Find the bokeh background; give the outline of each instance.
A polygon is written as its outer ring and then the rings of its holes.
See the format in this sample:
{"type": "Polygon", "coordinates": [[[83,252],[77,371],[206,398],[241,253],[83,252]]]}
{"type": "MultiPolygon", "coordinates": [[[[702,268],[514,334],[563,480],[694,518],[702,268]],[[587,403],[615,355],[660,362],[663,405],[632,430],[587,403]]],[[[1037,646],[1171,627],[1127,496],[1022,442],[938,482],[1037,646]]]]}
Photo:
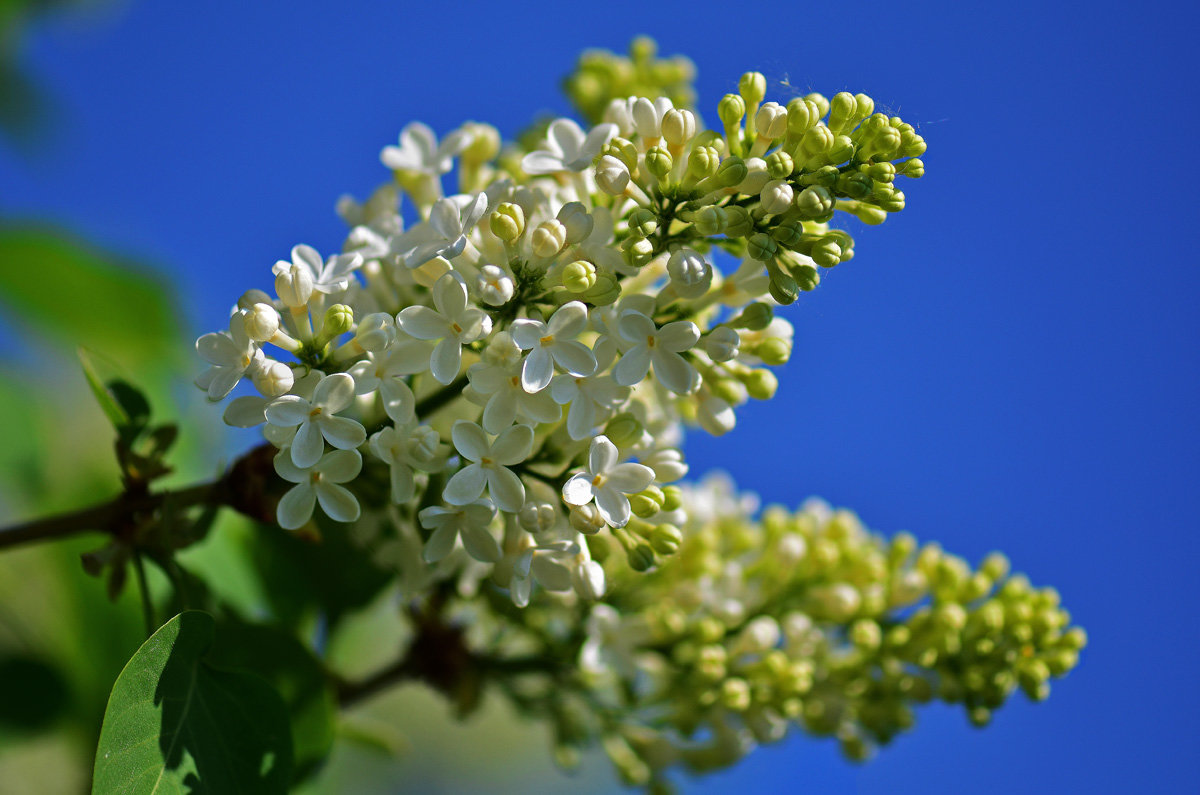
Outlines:
{"type": "MultiPolygon", "coordinates": [[[[377,154],[412,119],[443,133],[469,119],[491,122],[511,138],[537,114],[568,111],[558,83],[586,46],[623,50],[636,33],[656,36],[662,54],[688,54],[697,65],[701,113],[714,120],[716,102],[747,68],[764,72],[775,100],[814,90],[863,92],[916,126],[929,143],[926,178],[904,185],[909,208],[877,229],[850,223],[858,254],[792,308],[796,349],[771,403],[747,406],[730,436],[687,441],[694,474],[720,467],[768,501],[794,505],[811,493],[855,510],[878,531],[910,530],[974,561],[999,548],[1037,584],[1054,584],[1091,640],[1080,665],[1041,705],[1015,698],[985,731],[973,730],[959,710],[934,706],[921,711],[917,728],[863,767],[843,762],[834,744],[794,733],[727,772],[684,783],[688,792],[1195,792],[1200,702],[1197,583],[1200,447],[1198,207],[1190,182],[1197,126],[1194,3],[821,4],[639,3],[254,3],[214,0],[201,4],[139,2],[52,4],[20,25],[4,10],[0,85],[36,102],[0,109],[0,219],[10,231],[51,222],[177,289],[177,327],[188,337],[223,326],[229,306],[245,288],[270,286],[269,266],[300,241],[331,251],[345,234],[332,206],[343,192],[362,197],[387,177],[377,154]]],[[[60,313],[97,319],[95,328],[31,316],[13,299],[0,313],[0,518],[83,503],[114,491],[105,432],[63,343],[106,344],[105,297],[47,274],[23,274],[40,297],[63,295],[60,313]]],[[[63,713],[39,735],[0,733],[0,777],[52,793],[79,786],[62,760],[77,757],[90,699],[101,698],[140,638],[136,611],[109,607],[68,544],[0,559],[0,644],[85,660],[61,682],[63,713]]],[[[615,791],[605,760],[587,759],[582,780],[554,772],[543,735],[495,708],[470,727],[452,731],[443,705],[410,698],[394,708],[425,729],[400,738],[397,758],[342,742],[316,792],[615,791]]],[[[220,418],[181,386],[197,369],[166,320],[133,317],[135,355],[119,363],[174,395],[196,460],[210,471],[240,443],[219,438],[220,418]]],[[[0,274],[14,282],[13,262],[0,261],[0,274]]]]}

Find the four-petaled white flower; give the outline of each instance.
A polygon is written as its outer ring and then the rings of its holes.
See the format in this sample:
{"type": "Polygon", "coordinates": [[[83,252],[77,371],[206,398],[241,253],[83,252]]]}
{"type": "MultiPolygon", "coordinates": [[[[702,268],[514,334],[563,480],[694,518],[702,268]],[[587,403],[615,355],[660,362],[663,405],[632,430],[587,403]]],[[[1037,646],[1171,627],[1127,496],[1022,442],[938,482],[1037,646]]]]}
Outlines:
{"type": "Polygon", "coordinates": [[[684,320],[672,322],[658,328],[650,318],[640,312],[629,310],[622,313],[616,326],[621,338],[632,345],[623,355],[612,372],[617,383],[626,386],[634,386],[644,379],[653,364],[655,376],[664,387],[679,394],[690,394],[700,388],[702,378],[698,372],[680,353],[691,349],[700,339],[700,330],[693,322],[684,320]]]}
{"type": "Polygon", "coordinates": [[[554,378],[550,387],[550,393],[555,402],[561,405],[569,404],[567,423],[567,430],[572,439],[579,441],[590,437],[595,426],[610,412],[625,402],[630,392],[628,387],[620,386],[608,375],[585,377],[569,375],[559,375],[554,378]]]}
{"type": "Polygon", "coordinates": [[[546,148],[531,152],[522,159],[521,168],[529,175],[537,175],[570,172],[578,173],[589,167],[602,148],[618,133],[618,127],[613,124],[599,124],[586,134],[575,121],[564,118],[559,118],[551,122],[547,130],[546,148]]]}
{"type": "Polygon", "coordinates": [[[261,350],[247,335],[242,314],[238,312],[233,314],[230,320],[228,333],[209,333],[198,338],[195,345],[197,353],[212,366],[195,380],[196,385],[206,391],[209,400],[218,401],[227,396],[242,378],[256,370],[265,358],[261,350]]]}
{"type": "Polygon", "coordinates": [[[497,511],[489,500],[477,500],[449,508],[434,505],[424,509],[418,515],[423,527],[434,531],[426,543],[422,555],[426,562],[434,563],[443,559],[452,551],[456,539],[461,536],[465,548],[471,557],[481,562],[493,563],[501,559],[501,548],[488,528],[497,511]]]}
{"type": "Polygon", "coordinates": [[[410,336],[423,340],[440,340],[433,351],[429,366],[435,379],[443,384],[451,384],[461,368],[461,345],[472,343],[491,332],[491,317],[481,310],[467,307],[467,287],[457,272],[448,272],[438,279],[432,290],[436,310],[423,306],[409,306],[397,315],[397,325],[410,336]]]}
{"type": "Polygon", "coordinates": [[[507,467],[523,462],[531,454],[534,437],[533,429],[525,425],[513,425],[490,442],[483,428],[473,422],[458,420],[452,428],[452,441],[463,459],[472,462],[453,475],[447,483],[442,497],[451,505],[464,505],[478,499],[486,486],[492,499],[501,510],[512,512],[519,511],[525,500],[525,488],[519,477],[507,467]]]}
{"type": "Polygon", "coordinates": [[[512,575],[509,583],[510,597],[515,605],[522,608],[528,605],[534,580],[548,590],[562,592],[571,590],[573,586],[572,571],[568,564],[580,549],[574,541],[558,540],[530,547],[520,552],[512,566],[512,575]]]}
{"type": "Polygon", "coordinates": [[[327,260],[323,260],[318,252],[312,247],[302,244],[293,247],[291,254],[291,262],[278,261],[272,271],[278,276],[284,273],[292,274],[292,278],[302,278],[310,280],[314,291],[328,294],[342,292],[349,287],[352,272],[362,265],[362,256],[358,253],[340,254],[332,256],[327,260]]]}
{"type": "Polygon", "coordinates": [[[266,407],[266,418],[271,425],[285,427],[299,426],[290,447],[292,462],[299,468],[309,468],[316,464],[324,451],[323,439],[338,449],[351,450],[362,444],[366,438],[365,430],[361,424],[349,418],[336,416],[337,413],[347,408],[354,399],[355,389],[354,379],[349,374],[340,373],[323,377],[315,388],[311,401],[298,395],[287,395],[276,399],[266,407]]]}
{"type": "Polygon", "coordinates": [[[347,372],[354,378],[356,394],[366,395],[379,391],[386,414],[396,423],[403,425],[414,417],[415,398],[409,385],[403,380],[404,376],[423,371],[428,366],[429,346],[407,338],[395,342],[382,354],[367,353],[367,358],[353,364],[347,372]]]}
{"type": "Polygon", "coordinates": [[[441,256],[449,260],[459,256],[465,250],[468,235],[487,210],[488,200],[485,193],[480,192],[474,195],[460,195],[439,199],[434,203],[427,222],[414,227],[396,240],[397,253],[402,256],[407,267],[416,268],[436,257],[441,256]]]}
{"type": "Polygon", "coordinates": [[[444,463],[444,448],[436,431],[426,425],[416,426],[409,424],[385,427],[370,437],[370,449],[376,456],[390,466],[392,501],[398,504],[407,503],[415,494],[414,468],[429,471],[439,470],[444,463]]]}
{"type": "Polygon", "coordinates": [[[468,370],[472,390],[478,397],[468,395],[469,399],[484,404],[482,423],[484,429],[494,435],[513,425],[519,413],[536,423],[555,422],[561,418],[562,412],[561,408],[546,391],[530,393],[523,388],[520,375],[522,368],[520,361],[509,363],[502,360],[494,362],[483,361],[472,365],[468,370]]]}
{"type": "Polygon", "coordinates": [[[579,301],[572,301],[560,307],[547,323],[530,319],[517,319],[512,324],[511,337],[522,350],[529,350],[522,367],[521,382],[524,389],[530,393],[540,391],[550,384],[553,377],[555,363],[572,375],[587,376],[593,373],[597,363],[593,352],[575,339],[588,325],[587,307],[579,301]]]}
{"type": "Polygon", "coordinates": [[[308,522],[317,502],[330,518],[340,522],[352,522],[360,517],[360,508],[355,496],[341,484],[353,480],[360,472],[362,463],[361,456],[356,450],[331,450],[309,466],[297,466],[286,448],[274,458],[274,467],[279,476],[294,485],[281,499],[277,508],[277,520],[281,527],[291,530],[298,529],[308,522]]]}
{"type": "Polygon", "coordinates": [[[619,455],[617,448],[606,436],[601,435],[594,438],[590,446],[586,470],[571,477],[564,485],[562,491],[563,499],[568,505],[583,506],[594,500],[602,516],[608,524],[622,528],[631,519],[631,505],[626,495],[638,493],[647,488],[654,480],[654,471],[645,465],[634,463],[617,463],[619,455]]]}
{"type": "Polygon", "coordinates": [[[436,177],[451,171],[453,157],[460,153],[470,142],[470,135],[462,129],[449,133],[439,146],[434,132],[425,123],[413,122],[404,127],[399,136],[399,146],[387,146],[380,152],[380,160],[386,166],[394,170],[412,172],[436,177]]]}

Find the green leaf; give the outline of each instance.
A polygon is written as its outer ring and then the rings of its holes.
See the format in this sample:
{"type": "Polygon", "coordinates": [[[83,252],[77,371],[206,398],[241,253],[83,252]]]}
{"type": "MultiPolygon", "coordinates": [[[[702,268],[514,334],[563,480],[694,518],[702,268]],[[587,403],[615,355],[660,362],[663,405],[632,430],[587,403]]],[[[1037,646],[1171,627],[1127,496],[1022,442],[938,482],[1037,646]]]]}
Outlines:
{"type": "Polygon", "coordinates": [[[287,709],[277,693],[262,679],[252,674],[219,670],[203,659],[213,642],[214,620],[209,614],[193,611],[179,614],[157,631],[133,656],[115,683],[104,717],[93,776],[93,792],[97,795],[116,792],[219,794],[286,792],[291,777],[292,751],[287,709]]]}
{"type": "Polygon", "coordinates": [[[102,411],[114,427],[119,430],[129,424],[131,418],[121,403],[98,374],[94,363],[89,353],[81,347],[77,352],[86,380],[102,411]]]}
{"type": "Polygon", "coordinates": [[[210,661],[225,668],[249,671],[268,681],[282,697],[289,711],[294,753],[294,780],[298,781],[316,770],[329,754],[336,733],[337,705],[334,689],[321,664],[311,651],[292,635],[273,627],[242,622],[232,618],[219,622],[210,661]]]}
{"type": "Polygon", "coordinates": [[[133,267],[120,257],[52,227],[27,224],[0,226],[0,301],[15,318],[46,337],[72,347],[82,344],[119,355],[125,365],[161,364],[180,360],[180,316],[169,297],[172,293],[166,283],[143,267],[133,267]]]}

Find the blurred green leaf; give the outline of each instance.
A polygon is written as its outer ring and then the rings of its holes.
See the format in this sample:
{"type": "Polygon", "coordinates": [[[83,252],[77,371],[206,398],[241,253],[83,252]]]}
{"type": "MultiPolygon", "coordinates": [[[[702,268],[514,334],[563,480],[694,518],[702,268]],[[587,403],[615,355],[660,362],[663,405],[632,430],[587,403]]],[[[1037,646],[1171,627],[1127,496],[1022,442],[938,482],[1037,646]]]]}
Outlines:
{"type": "Polygon", "coordinates": [[[218,670],[203,659],[214,641],[214,619],[206,613],[190,610],[171,619],[138,650],[118,678],[109,699],[96,756],[92,791],[100,795],[119,792],[260,793],[286,792],[291,777],[292,751],[287,709],[278,695],[263,679],[249,673],[218,670]]]}
{"type": "Polygon", "coordinates": [[[81,347],[78,351],[78,355],[87,383],[102,411],[116,429],[120,429],[130,423],[130,416],[116,395],[102,379],[97,372],[95,365],[86,350],[81,347]]]}
{"type": "Polygon", "coordinates": [[[217,627],[215,644],[209,658],[212,663],[225,668],[243,670],[259,675],[270,683],[284,700],[290,716],[294,757],[294,780],[300,780],[316,770],[330,752],[335,735],[337,719],[337,704],[333,687],[321,664],[309,649],[293,636],[274,627],[247,623],[231,618],[221,620],[217,627]]]}
{"type": "Polygon", "coordinates": [[[11,224],[0,227],[0,301],[8,312],[35,331],[56,342],[73,347],[85,343],[90,349],[117,352],[125,365],[161,364],[179,360],[180,319],[172,301],[169,285],[149,271],[54,227],[15,226],[11,224]]]}

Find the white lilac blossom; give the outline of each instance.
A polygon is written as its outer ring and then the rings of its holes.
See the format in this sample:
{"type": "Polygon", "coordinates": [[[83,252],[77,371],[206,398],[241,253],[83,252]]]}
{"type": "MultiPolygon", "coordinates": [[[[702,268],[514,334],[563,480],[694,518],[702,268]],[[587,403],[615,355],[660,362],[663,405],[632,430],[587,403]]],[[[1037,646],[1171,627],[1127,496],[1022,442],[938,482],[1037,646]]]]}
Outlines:
{"type": "Polygon", "coordinates": [[[277,520],[282,528],[291,530],[298,529],[309,521],[317,502],[330,518],[342,522],[352,522],[360,517],[360,506],[353,494],[341,484],[349,482],[358,476],[362,465],[361,455],[355,450],[335,450],[325,454],[316,461],[306,466],[297,466],[285,447],[274,459],[275,470],[282,479],[294,485],[282,496],[277,509],[277,520]]]}
{"type": "Polygon", "coordinates": [[[525,500],[525,489],[520,479],[509,467],[522,463],[530,455],[534,438],[533,430],[527,425],[515,425],[505,430],[490,442],[485,431],[478,424],[460,420],[453,425],[452,438],[455,448],[469,464],[460,469],[447,483],[442,497],[452,505],[464,505],[479,498],[486,487],[497,506],[503,510],[513,512],[519,511],[525,500]]]}
{"type": "Polygon", "coordinates": [[[474,500],[464,504],[450,507],[432,506],[421,511],[419,517],[422,527],[434,530],[424,548],[423,556],[426,561],[432,563],[442,560],[453,550],[455,540],[460,537],[469,555],[480,562],[493,563],[501,558],[500,546],[487,528],[496,514],[496,507],[489,500],[474,500]]]}
{"type": "Polygon", "coordinates": [[[699,388],[701,379],[697,370],[679,354],[689,350],[699,341],[700,331],[694,323],[684,320],[668,323],[660,328],[646,315],[630,310],[623,313],[618,321],[618,332],[623,340],[633,344],[624,353],[614,369],[614,379],[621,385],[632,386],[642,381],[653,365],[655,378],[667,388],[679,394],[690,394],[699,388]]]}
{"type": "Polygon", "coordinates": [[[529,392],[538,392],[547,387],[553,379],[555,364],[571,375],[590,376],[596,367],[596,360],[591,350],[575,339],[587,326],[588,318],[586,305],[574,300],[559,308],[548,322],[526,319],[514,321],[511,332],[513,339],[520,348],[529,352],[525,358],[521,373],[522,387],[529,392]]]}
{"type": "Polygon", "coordinates": [[[546,148],[529,153],[521,161],[522,169],[529,175],[553,174],[560,172],[580,172],[591,165],[603,146],[617,134],[618,130],[614,124],[600,124],[585,134],[578,124],[569,119],[561,118],[551,122],[547,130],[546,148]]]}
{"type": "Polygon", "coordinates": [[[416,268],[439,256],[451,260],[463,253],[468,241],[468,235],[487,210],[488,202],[486,194],[481,192],[472,196],[460,196],[438,199],[433,205],[427,222],[414,228],[398,239],[398,253],[409,268],[416,268]]]}
{"type": "Polygon", "coordinates": [[[196,385],[206,391],[209,400],[218,401],[226,397],[243,377],[254,372],[263,360],[262,352],[246,333],[242,315],[236,312],[230,319],[228,332],[204,334],[196,342],[196,352],[212,366],[196,380],[196,385]]]}
{"type": "Polygon", "coordinates": [[[397,317],[397,325],[409,335],[421,340],[439,340],[429,364],[430,372],[436,380],[443,384],[450,384],[461,370],[462,346],[476,341],[490,333],[493,321],[484,311],[468,306],[468,291],[460,276],[452,272],[442,276],[433,287],[433,302],[436,309],[423,306],[411,306],[402,310],[397,317]]]}
{"type": "Polygon", "coordinates": [[[616,527],[623,527],[630,520],[631,510],[627,495],[640,492],[654,481],[654,471],[645,465],[634,463],[618,463],[619,453],[615,445],[606,437],[602,435],[593,439],[589,450],[587,467],[584,471],[572,476],[563,486],[563,500],[571,506],[582,506],[594,501],[601,514],[607,523],[616,527]]]}
{"type": "Polygon", "coordinates": [[[325,441],[338,449],[353,450],[366,440],[365,430],[358,421],[336,415],[350,406],[355,394],[354,378],[346,374],[335,374],[322,378],[315,388],[311,400],[297,395],[287,395],[276,399],[265,408],[266,419],[271,425],[297,429],[290,448],[292,462],[301,469],[313,466],[322,456],[325,441]]]}
{"type": "Polygon", "coordinates": [[[416,173],[431,177],[439,177],[451,170],[453,157],[459,154],[471,141],[466,131],[456,131],[447,136],[439,145],[435,134],[428,126],[419,122],[411,122],[399,134],[399,146],[387,146],[380,152],[380,160],[385,166],[394,170],[416,173]]]}

